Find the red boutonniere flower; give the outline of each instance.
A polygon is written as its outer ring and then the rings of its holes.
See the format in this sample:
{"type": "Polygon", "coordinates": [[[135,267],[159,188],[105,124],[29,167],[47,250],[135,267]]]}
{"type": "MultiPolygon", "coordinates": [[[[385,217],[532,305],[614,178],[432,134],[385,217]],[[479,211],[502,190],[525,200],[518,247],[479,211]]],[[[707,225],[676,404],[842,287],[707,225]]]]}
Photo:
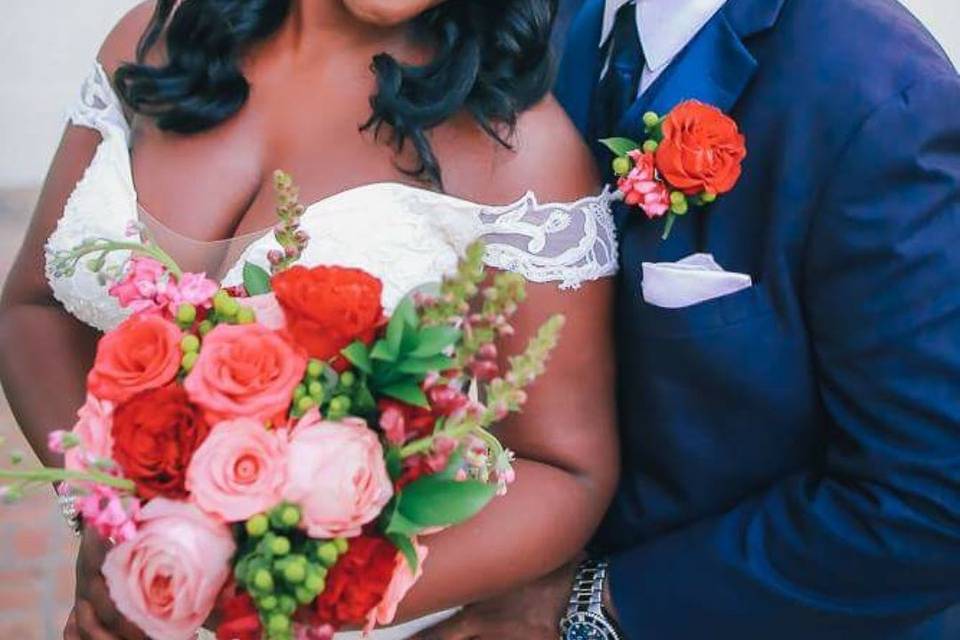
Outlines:
{"type": "Polygon", "coordinates": [[[627,204],[638,207],[651,219],[667,215],[663,239],[667,239],[677,217],[684,215],[694,207],[703,207],[715,201],[717,197],[732,190],[739,180],[747,152],[744,139],[735,121],[713,106],[690,100],[680,104],[664,117],[650,111],[643,116],[646,138],[642,143],[626,138],[611,138],[600,141],[617,156],[613,162],[613,169],[618,178],[618,190],[627,204]]]}

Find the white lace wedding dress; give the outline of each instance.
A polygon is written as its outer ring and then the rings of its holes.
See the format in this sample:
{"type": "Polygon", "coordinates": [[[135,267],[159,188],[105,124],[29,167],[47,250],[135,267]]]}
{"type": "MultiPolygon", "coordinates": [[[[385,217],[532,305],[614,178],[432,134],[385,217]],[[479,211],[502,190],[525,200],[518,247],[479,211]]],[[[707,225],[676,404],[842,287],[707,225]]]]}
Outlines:
{"type": "MultiPolygon", "coordinates": [[[[344,191],[307,207],[301,223],[312,239],[300,262],[308,265],[327,264],[363,268],[384,282],[384,305],[389,312],[406,293],[418,286],[435,282],[455,268],[460,255],[471,242],[482,238],[487,246],[486,264],[495,268],[518,272],[531,282],[554,282],[563,289],[575,288],[587,281],[615,274],[618,248],[606,193],[567,204],[541,204],[531,192],[509,206],[488,206],[397,183],[376,183],[344,191]]],[[[119,101],[103,68],[98,63],[84,85],[80,99],[69,115],[72,124],[97,130],[103,138],[91,163],[69,199],[59,223],[47,243],[48,276],[54,295],[72,315],[100,330],[110,330],[127,316],[92,273],[81,268],[69,277],[56,277],[48,265],[56,252],[70,249],[92,236],[123,240],[131,222],[142,222],[158,227],[138,206],[129,153],[130,130],[119,101]]],[[[277,245],[270,231],[236,240],[241,246],[218,248],[219,264],[207,265],[209,274],[221,276],[227,286],[241,282],[243,264],[248,261],[267,267],[267,253],[277,245]]],[[[374,640],[400,640],[433,620],[428,619],[373,633],[374,640]]],[[[175,232],[161,228],[156,236],[162,246],[164,237],[176,238],[175,232]]],[[[186,240],[198,250],[220,244],[186,240]]],[[[122,255],[111,258],[119,264],[122,255]]],[[[356,634],[337,634],[345,638],[356,634]]]]}

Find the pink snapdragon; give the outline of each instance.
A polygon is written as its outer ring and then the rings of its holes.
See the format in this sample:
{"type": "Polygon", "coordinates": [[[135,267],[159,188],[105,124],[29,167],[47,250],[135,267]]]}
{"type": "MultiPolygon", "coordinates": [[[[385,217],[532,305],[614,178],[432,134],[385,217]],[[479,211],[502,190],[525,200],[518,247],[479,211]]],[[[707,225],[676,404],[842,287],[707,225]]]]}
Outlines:
{"type": "Polygon", "coordinates": [[[140,513],[140,502],[133,498],[124,499],[115,489],[101,485],[93,485],[92,490],[88,494],[78,497],[76,501],[76,508],[81,515],[86,526],[93,527],[101,537],[119,543],[132,539],[137,533],[137,523],[140,513]]]}
{"type": "Polygon", "coordinates": [[[142,256],[134,256],[129,261],[124,276],[109,288],[110,295],[116,298],[122,307],[130,309],[134,313],[148,313],[161,314],[166,312],[173,316],[182,304],[190,304],[198,308],[209,309],[212,305],[212,299],[219,287],[217,283],[207,278],[205,274],[185,273],[174,279],[163,264],[153,258],[142,256]]]}
{"type": "Polygon", "coordinates": [[[670,196],[669,191],[665,183],[657,177],[654,154],[635,150],[628,154],[635,165],[628,174],[618,180],[618,189],[623,193],[626,204],[640,207],[650,219],[662,217],[670,208],[670,196]]]}

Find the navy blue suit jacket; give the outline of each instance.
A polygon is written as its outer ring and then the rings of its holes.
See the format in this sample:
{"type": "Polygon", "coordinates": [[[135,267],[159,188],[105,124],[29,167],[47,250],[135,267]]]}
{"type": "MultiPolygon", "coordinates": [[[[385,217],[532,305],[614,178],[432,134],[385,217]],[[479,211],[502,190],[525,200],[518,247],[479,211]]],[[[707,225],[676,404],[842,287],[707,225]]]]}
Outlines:
{"type": "MultiPolygon", "coordinates": [[[[629,639],[854,640],[960,638],[960,256],[960,78],[932,37],[894,0],[730,0],[610,134],[641,137],[644,111],[664,113],[683,99],[696,98],[730,112],[745,133],[749,152],[740,184],[706,211],[680,218],[669,241],[660,241],[662,225],[633,212],[618,211],[621,251],[617,320],[624,472],[617,496],[595,543],[612,555],[612,592],[629,639]],[[641,262],[677,260],[698,250],[712,252],[725,269],[752,275],[754,288],[678,311],[656,308],[642,301],[641,262]]],[[[590,103],[600,69],[598,46],[603,0],[589,0],[572,26],[556,93],[581,131],[586,131],[590,103]]],[[[611,157],[598,150],[598,161],[606,171],[611,157]]]]}

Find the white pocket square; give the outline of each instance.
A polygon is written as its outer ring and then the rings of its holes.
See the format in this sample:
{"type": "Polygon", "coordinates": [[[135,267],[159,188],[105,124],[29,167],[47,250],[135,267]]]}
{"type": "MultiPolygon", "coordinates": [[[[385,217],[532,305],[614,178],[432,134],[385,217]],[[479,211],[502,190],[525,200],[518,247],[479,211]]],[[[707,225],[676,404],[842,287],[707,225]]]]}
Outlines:
{"type": "Polygon", "coordinates": [[[698,253],[673,263],[642,263],[643,277],[642,284],[643,298],[647,303],[661,308],[676,309],[688,307],[738,292],[753,286],[750,275],[726,271],[719,265],[711,254],[698,253]]]}

